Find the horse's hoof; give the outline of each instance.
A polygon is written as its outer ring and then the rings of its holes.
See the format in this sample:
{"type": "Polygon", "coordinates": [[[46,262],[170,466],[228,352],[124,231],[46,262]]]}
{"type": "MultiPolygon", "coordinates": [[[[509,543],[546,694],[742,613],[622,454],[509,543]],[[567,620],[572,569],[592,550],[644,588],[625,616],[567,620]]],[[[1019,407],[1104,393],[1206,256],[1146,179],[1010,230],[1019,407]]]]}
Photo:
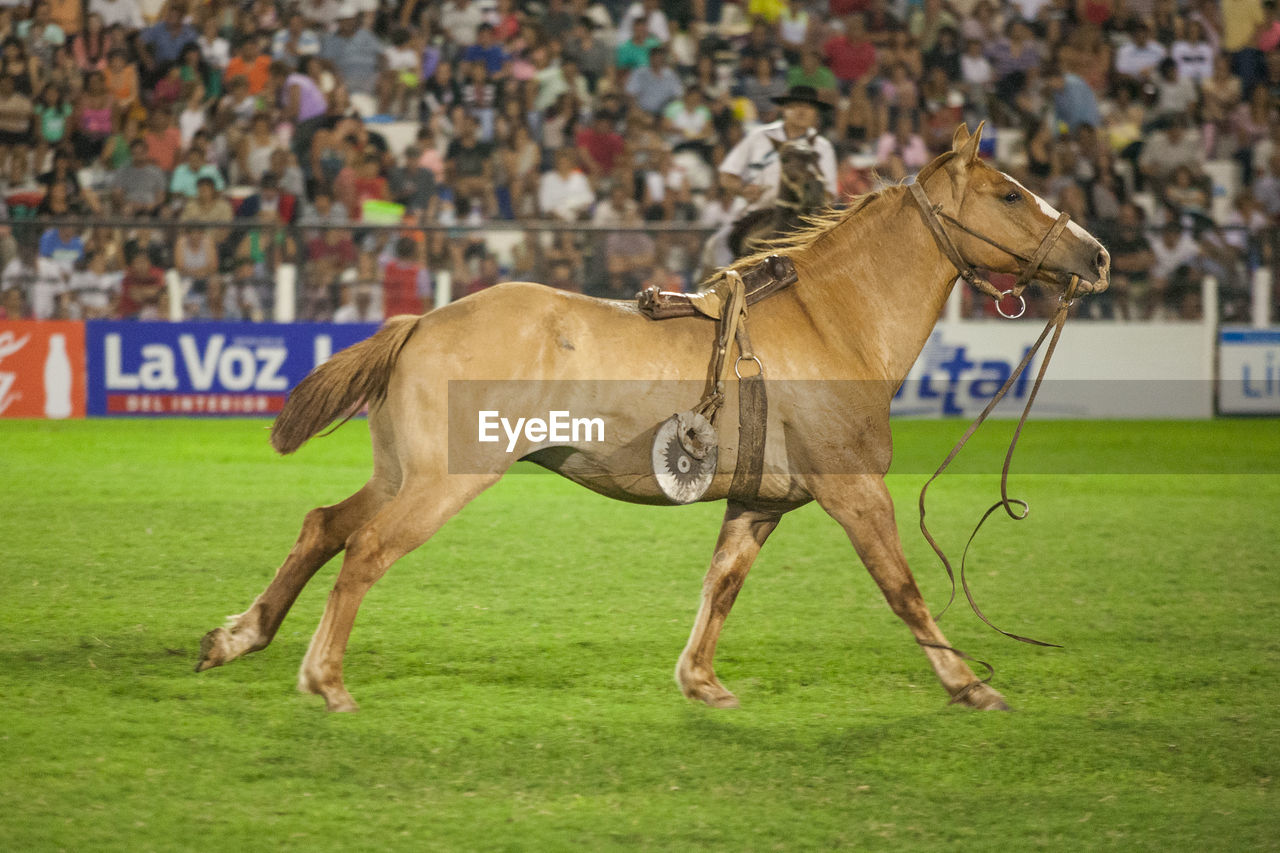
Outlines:
{"type": "Polygon", "coordinates": [[[713,708],[739,708],[739,702],[736,696],[722,686],[715,678],[708,681],[699,680],[688,682],[678,682],[682,692],[688,699],[699,701],[713,708]]]}
{"type": "Polygon", "coordinates": [[[722,689],[719,693],[710,696],[702,697],[702,701],[712,708],[725,709],[739,708],[740,704],[736,696],[728,691],[722,689]]]}
{"type": "Polygon", "coordinates": [[[351,713],[359,710],[357,703],[354,701],[350,695],[343,691],[343,695],[335,697],[326,696],[326,711],[333,713],[351,713]]]}
{"type": "Polygon", "coordinates": [[[357,704],[339,680],[336,684],[332,683],[325,683],[325,679],[311,675],[304,670],[299,674],[298,687],[299,692],[319,695],[326,701],[326,711],[344,713],[358,711],[357,704]]]}
{"type": "Polygon", "coordinates": [[[951,702],[976,710],[1007,711],[1012,710],[999,692],[985,684],[979,683],[961,691],[951,702]]]}
{"type": "Polygon", "coordinates": [[[230,636],[226,629],[220,627],[209,632],[202,638],[200,646],[200,660],[194,669],[198,673],[222,665],[230,659],[228,647],[230,636]]]}

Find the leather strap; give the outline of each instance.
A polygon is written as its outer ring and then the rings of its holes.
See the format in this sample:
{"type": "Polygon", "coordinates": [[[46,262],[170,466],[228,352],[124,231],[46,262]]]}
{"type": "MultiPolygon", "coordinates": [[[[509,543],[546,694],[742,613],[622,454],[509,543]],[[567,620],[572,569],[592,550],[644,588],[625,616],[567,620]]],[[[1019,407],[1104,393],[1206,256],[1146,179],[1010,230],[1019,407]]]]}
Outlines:
{"type": "MultiPolygon", "coordinates": [[[[929,487],[955,459],[970,439],[1024,372],[1050,334],[1049,344],[1006,454],[1002,470],[1000,486],[1001,499],[985,512],[970,536],[963,553],[960,568],[961,586],[973,611],[984,623],[1006,637],[1038,646],[1061,647],[1056,644],[1037,640],[1008,632],[994,625],[979,608],[967,582],[965,564],[969,547],[984,523],[996,510],[1002,507],[1013,520],[1023,520],[1029,515],[1029,504],[1024,500],[1008,497],[1008,478],[1013,454],[1040,387],[1073,303],[1080,278],[1073,275],[1055,313],[1046,324],[1045,328],[1010,376],[952,449],[942,463],[921,489],[918,504],[921,532],[943,564],[952,586],[950,598],[936,618],[940,619],[954,601],[956,592],[955,573],[943,550],[929,531],[925,521],[925,497],[929,487]]],[[[948,649],[962,655],[958,650],[948,649]]]]}
{"type": "Polygon", "coordinates": [[[718,320],[718,333],[706,390],[702,399],[693,411],[704,416],[715,426],[724,400],[724,384],[731,366],[728,356],[730,347],[738,340],[738,332],[746,311],[745,285],[742,276],[734,270],[726,271],[723,281],[716,287],[721,291],[719,297],[723,307],[718,320]]]}
{"type": "Polygon", "coordinates": [[[1045,259],[1070,221],[1069,213],[1060,213],[1054,224],[1044,236],[1033,255],[1028,257],[971,228],[956,218],[943,212],[940,204],[933,204],[922,186],[917,181],[908,185],[913,198],[922,211],[923,218],[944,253],[957,269],[960,276],[971,286],[998,302],[1006,295],[979,275],[975,267],[963,258],[951,237],[943,225],[943,221],[1025,263],[1023,269],[1011,292],[1015,295],[1020,295],[1040,269],[1045,259]]]}
{"type": "Polygon", "coordinates": [[[720,295],[724,308],[719,318],[717,339],[706,390],[702,399],[693,411],[705,417],[715,426],[724,400],[725,383],[730,369],[738,376],[739,412],[737,457],[730,489],[730,498],[748,500],[757,496],[762,481],[767,419],[767,396],[764,384],[763,367],[753,352],[746,326],[747,294],[743,278],[737,271],[727,270],[718,286],[728,291],[720,295]],[[740,366],[752,361],[757,368],[744,377],[740,366]],[[740,355],[730,361],[730,349],[736,343],[740,355]]]}
{"type": "Polygon", "coordinates": [[[971,286],[998,301],[1002,298],[1001,293],[989,282],[980,276],[975,268],[964,259],[940,221],[941,205],[934,205],[919,182],[914,181],[908,185],[913,198],[921,210],[924,222],[932,233],[940,247],[957,270],[960,276],[971,286]]]}
{"type": "Polygon", "coordinates": [[[731,499],[749,501],[757,496],[762,482],[764,458],[767,435],[767,396],[762,365],[752,350],[745,323],[739,326],[737,339],[740,354],[735,362],[734,371],[738,377],[739,409],[739,437],[736,463],[729,493],[731,499]],[[745,362],[755,362],[755,372],[744,376],[738,368],[745,362]]]}
{"type": "MultiPolygon", "coordinates": [[[[699,294],[689,294],[660,291],[655,285],[637,294],[638,306],[643,313],[655,320],[683,317],[705,316],[715,320],[723,313],[722,301],[699,294]]],[[[745,303],[752,306],[796,282],[798,277],[794,264],[788,256],[773,255],[741,273],[745,288],[745,303]]],[[[727,271],[716,282],[706,293],[719,290],[723,285],[727,271]]]]}

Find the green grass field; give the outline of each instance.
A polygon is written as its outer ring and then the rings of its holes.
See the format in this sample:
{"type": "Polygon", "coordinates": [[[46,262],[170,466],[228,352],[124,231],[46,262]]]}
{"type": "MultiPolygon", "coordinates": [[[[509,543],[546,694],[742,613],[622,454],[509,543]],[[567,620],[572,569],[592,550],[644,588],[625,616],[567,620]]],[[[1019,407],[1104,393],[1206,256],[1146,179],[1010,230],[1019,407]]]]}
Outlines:
{"type": "MultiPolygon", "coordinates": [[[[326,715],[321,699],[294,692],[295,674],[334,578],[336,560],[306,589],[270,649],[199,676],[192,672],[201,635],[250,603],[288,551],[307,509],[346,497],[369,473],[367,431],[360,421],[284,460],[271,455],[262,421],[0,422],[0,720],[0,850],[334,850],[1278,850],[1280,842],[1280,430],[1274,420],[1185,424],[1033,422],[1014,470],[1013,493],[1031,499],[1032,517],[1019,525],[993,520],[977,542],[969,570],[981,606],[1002,627],[1066,645],[1063,650],[1033,648],[998,637],[958,602],[941,622],[953,644],[991,662],[1014,714],[976,713],[949,707],[923,656],[883,601],[839,528],[814,505],[788,515],[761,555],[726,626],[716,663],[743,707],[719,712],[683,700],[671,673],[689,631],[723,507],[643,508],[607,501],[550,475],[512,475],[467,508],[426,546],[399,562],[366,598],[346,660],[346,683],[363,709],[356,715],[326,715]]],[[[945,600],[948,582],[915,528],[915,494],[963,424],[899,422],[892,484],[908,556],[934,610],[945,600]]],[[[955,553],[996,490],[995,474],[946,476],[930,490],[932,528],[955,553]]],[[[968,470],[996,472],[1008,424],[991,423],[968,470]]]]}

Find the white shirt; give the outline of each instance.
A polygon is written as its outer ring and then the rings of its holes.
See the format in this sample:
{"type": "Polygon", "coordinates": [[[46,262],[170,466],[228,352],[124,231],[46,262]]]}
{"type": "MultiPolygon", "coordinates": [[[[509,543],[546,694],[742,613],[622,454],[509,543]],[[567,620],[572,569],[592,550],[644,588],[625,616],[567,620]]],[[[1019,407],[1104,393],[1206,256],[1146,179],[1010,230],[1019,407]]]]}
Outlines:
{"type": "Polygon", "coordinates": [[[960,58],[960,63],[962,80],[967,83],[983,86],[990,84],[993,80],[994,74],[990,61],[983,55],[973,56],[965,52],[960,58]]]}
{"type": "Polygon", "coordinates": [[[142,29],[146,24],[137,0],[90,0],[88,6],[89,14],[97,14],[101,17],[104,27],[109,27],[117,23],[128,29],[142,29]]]}
{"type": "Polygon", "coordinates": [[[1149,40],[1143,45],[1139,45],[1133,42],[1128,42],[1120,46],[1115,55],[1114,66],[1117,72],[1128,76],[1137,77],[1148,71],[1153,70],[1166,55],[1166,49],[1160,44],[1153,40],[1149,40]]]}
{"type": "MultiPolygon", "coordinates": [[[[776,200],[781,171],[780,160],[771,140],[787,141],[782,120],[780,120],[754,129],[731,150],[719,167],[719,172],[739,176],[745,185],[758,185],[764,187],[764,191],[754,204],[746,204],[744,199],[735,199],[735,215],[749,209],[761,209],[772,206],[776,200]]],[[[819,165],[831,198],[837,196],[837,164],[833,145],[825,137],[817,136],[812,142],[819,155],[819,165]]]]}
{"type": "Polygon", "coordinates": [[[1215,53],[1213,46],[1208,42],[1197,42],[1175,41],[1171,47],[1170,55],[1177,63],[1180,77],[1190,79],[1198,84],[1212,77],[1212,72],[1215,53]]]}
{"type": "Polygon", "coordinates": [[[358,323],[379,322],[383,319],[381,310],[376,308],[371,300],[363,316],[355,302],[341,305],[333,312],[332,323],[358,323]]]}
{"type": "Polygon", "coordinates": [[[20,258],[15,258],[8,263],[0,277],[0,281],[5,289],[16,286],[26,294],[34,319],[52,319],[56,311],[58,297],[68,290],[65,272],[61,266],[50,258],[36,257],[34,267],[24,264],[20,258]]]}
{"type": "Polygon", "coordinates": [[[108,309],[114,296],[120,292],[123,276],[122,272],[97,273],[87,270],[73,272],[70,277],[69,288],[82,308],[91,309],[96,313],[100,313],[108,309]]]}
{"type": "Polygon", "coordinates": [[[313,22],[327,28],[331,27],[336,23],[340,16],[353,10],[347,8],[348,4],[342,0],[310,0],[299,5],[298,8],[309,22],[313,22]]]}
{"type": "Polygon", "coordinates": [[[1013,4],[1019,9],[1022,19],[1028,21],[1034,21],[1042,8],[1049,5],[1050,0],[1014,0],[1013,4]]]}
{"type": "Polygon", "coordinates": [[[569,221],[575,220],[595,202],[594,194],[586,177],[581,171],[575,169],[566,178],[557,171],[553,170],[543,174],[540,179],[538,193],[538,208],[542,214],[569,221]]]}
{"type": "MultiPolygon", "coordinates": [[[[318,34],[305,27],[302,32],[298,35],[296,49],[299,56],[308,56],[318,54],[321,48],[321,40],[318,34]]],[[[288,45],[292,38],[291,32],[287,29],[282,29],[275,34],[272,41],[271,54],[276,59],[289,59],[290,55],[287,49],[288,45]]]]}
{"type": "Polygon", "coordinates": [[[702,206],[698,221],[699,225],[718,229],[733,222],[734,218],[729,205],[718,200],[709,200],[702,206]]]}
{"type": "Polygon", "coordinates": [[[1171,248],[1166,245],[1161,235],[1150,236],[1149,241],[1155,260],[1150,271],[1154,277],[1167,280],[1178,268],[1194,261],[1200,254],[1199,244],[1188,233],[1184,231],[1175,245],[1171,248]]]}
{"type": "Polygon", "coordinates": [[[1157,91],[1157,103],[1155,109],[1156,114],[1168,114],[1181,115],[1190,111],[1195,105],[1199,98],[1199,93],[1195,83],[1189,78],[1179,75],[1178,79],[1172,82],[1167,81],[1160,77],[1156,79],[1155,84],[1157,91]]]}
{"type": "Polygon", "coordinates": [[[202,59],[211,66],[224,71],[229,62],[230,54],[229,42],[218,35],[210,41],[201,35],[197,40],[197,44],[201,51],[202,59]]]}
{"type": "Polygon", "coordinates": [[[458,46],[465,47],[476,43],[478,27],[484,22],[483,12],[477,3],[469,2],[462,6],[451,0],[441,9],[439,16],[439,24],[458,46]]]}
{"type": "Polygon", "coordinates": [[[809,12],[803,8],[784,8],[778,22],[780,38],[785,45],[796,47],[803,46],[809,30],[810,18],[809,12]]]}
{"type": "Polygon", "coordinates": [[[633,22],[642,18],[646,20],[649,34],[658,39],[661,43],[666,44],[670,41],[671,37],[669,22],[666,15],[659,7],[646,15],[643,2],[635,2],[627,9],[619,23],[616,36],[616,44],[620,45],[630,39],[633,33],[633,22]]]}

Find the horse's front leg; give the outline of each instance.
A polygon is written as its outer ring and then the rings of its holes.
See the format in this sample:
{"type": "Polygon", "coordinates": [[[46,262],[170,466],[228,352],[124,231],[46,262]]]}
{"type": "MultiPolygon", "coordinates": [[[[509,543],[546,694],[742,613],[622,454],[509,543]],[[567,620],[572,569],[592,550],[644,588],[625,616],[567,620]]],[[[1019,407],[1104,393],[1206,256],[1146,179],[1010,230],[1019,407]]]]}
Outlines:
{"type": "Polygon", "coordinates": [[[714,672],[713,659],[719,634],[755,558],[766,539],[776,527],[781,517],[780,513],[751,510],[735,502],[729,501],[711,565],[704,579],[701,603],[689,640],[679,659],[676,670],[676,680],[685,696],[702,701],[714,707],[736,707],[738,702],[735,696],[721,685],[714,672]]]}
{"type": "Polygon", "coordinates": [[[967,664],[951,647],[931,616],[907,564],[897,530],[892,501],[882,477],[877,475],[823,477],[815,486],[814,493],[821,506],[844,527],[860,557],[893,610],[909,627],[930,661],[939,680],[957,703],[980,709],[1009,710],[1002,696],[992,688],[980,682],[967,664]]]}

